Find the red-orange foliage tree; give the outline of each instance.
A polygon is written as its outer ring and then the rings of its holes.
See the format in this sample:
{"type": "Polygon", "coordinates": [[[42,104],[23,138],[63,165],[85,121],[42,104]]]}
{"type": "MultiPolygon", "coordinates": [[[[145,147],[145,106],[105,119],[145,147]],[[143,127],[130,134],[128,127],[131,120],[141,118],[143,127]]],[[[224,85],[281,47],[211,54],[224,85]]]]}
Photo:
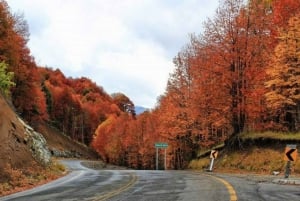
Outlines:
{"type": "Polygon", "coordinates": [[[31,123],[39,121],[47,120],[48,116],[46,110],[45,98],[41,90],[36,64],[30,54],[30,52],[26,45],[28,40],[28,26],[22,15],[12,15],[6,2],[2,0],[0,4],[0,60],[5,61],[9,67],[9,71],[14,71],[14,81],[16,85],[12,90],[12,100],[14,105],[17,110],[25,119],[31,123]]]}
{"type": "Polygon", "coordinates": [[[95,149],[105,161],[116,164],[138,169],[153,169],[155,164],[155,150],[154,145],[158,138],[158,133],[156,129],[158,123],[155,115],[149,112],[145,112],[135,117],[131,113],[123,112],[118,115],[111,115],[103,122],[99,126],[96,131],[92,144],[95,149]]]}
{"type": "Polygon", "coordinates": [[[272,129],[281,129],[294,132],[300,130],[300,69],[299,71],[300,63],[300,24],[300,13],[294,17],[290,18],[287,28],[282,30],[280,33],[280,41],[275,49],[275,53],[270,63],[268,70],[269,80],[265,83],[268,89],[268,93],[266,93],[267,105],[273,117],[272,121],[278,125],[272,129]]]}
{"type": "Polygon", "coordinates": [[[8,64],[9,70],[14,72],[16,86],[12,91],[12,99],[17,111],[30,122],[48,121],[72,138],[88,144],[92,141],[93,146],[106,161],[137,168],[154,168],[154,142],[163,141],[169,143],[167,163],[169,168],[181,169],[186,167],[189,160],[196,156],[198,149],[222,142],[230,136],[238,136],[239,132],[260,131],[269,129],[274,118],[279,125],[294,131],[299,130],[299,90],[295,87],[282,86],[282,78],[279,83],[274,77],[289,76],[289,84],[298,85],[297,72],[297,48],[293,52],[293,46],[297,47],[297,40],[289,36],[285,41],[289,48],[281,43],[282,33],[298,35],[298,25],[291,30],[287,23],[290,18],[296,16],[300,11],[300,0],[250,0],[246,2],[242,0],[222,0],[214,18],[208,19],[204,25],[204,31],[200,36],[191,35],[190,42],[174,59],[175,71],[170,75],[165,94],[161,96],[155,109],[136,116],[133,102],[125,95],[121,93],[116,93],[110,96],[100,87],[87,78],[74,79],[65,77],[61,71],[42,68],[37,68],[29,50],[26,45],[28,38],[28,32],[26,23],[21,15],[12,15],[7,4],[4,0],[0,0],[0,60],[8,64]],[[278,91],[289,91],[285,96],[286,100],[294,99],[288,107],[285,102],[273,101],[274,90],[277,98],[281,95],[278,91]],[[274,108],[284,110],[281,114],[271,112],[274,108]],[[274,57],[271,56],[275,46],[277,46],[274,57]],[[270,81],[265,89],[266,80],[270,81]],[[281,118],[292,122],[280,121],[281,118]],[[270,91],[264,97],[266,90],[270,91]]]}
{"type": "Polygon", "coordinates": [[[120,111],[117,106],[113,104],[112,98],[100,87],[87,78],[77,78],[79,79],[66,78],[63,73],[59,70],[54,71],[50,69],[40,68],[39,71],[42,77],[41,81],[46,98],[47,107],[50,118],[50,122],[64,133],[68,135],[73,139],[88,144],[92,141],[92,137],[99,124],[106,120],[107,117],[112,114],[118,114],[120,111]]]}
{"type": "Polygon", "coordinates": [[[265,69],[268,59],[268,51],[271,46],[269,7],[264,2],[253,0],[246,4],[241,0],[225,0],[221,4],[214,18],[206,21],[204,34],[197,37],[192,35],[190,42],[178,55],[174,60],[175,68],[174,73],[170,76],[165,96],[160,99],[159,106],[160,132],[172,145],[173,168],[179,168],[186,167],[187,163],[192,156],[193,158],[200,146],[208,146],[223,141],[230,135],[252,130],[264,130],[265,113],[264,94],[265,69]]]}
{"type": "Polygon", "coordinates": [[[270,28],[268,7],[260,1],[253,0],[248,3],[246,7],[241,1],[235,1],[229,0],[223,2],[222,9],[218,10],[216,18],[212,21],[208,21],[206,28],[205,40],[207,44],[211,44],[217,54],[217,64],[222,71],[225,72],[225,83],[230,100],[230,105],[226,105],[230,108],[232,129],[234,134],[240,133],[246,130],[260,129],[260,125],[263,121],[262,116],[264,106],[262,96],[264,92],[263,82],[265,77],[265,68],[268,57],[268,51],[270,43],[270,28]]]}
{"type": "Polygon", "coordinates": [[[276,28],[280,27],[284,29],[288,26],[288,22],[290,18],[296,16],[300,11],[300,1],[296,0],[274,0],[272,1],[273,17],[273,21],[275,29],[276,33],[277,32],[276,28]]]}

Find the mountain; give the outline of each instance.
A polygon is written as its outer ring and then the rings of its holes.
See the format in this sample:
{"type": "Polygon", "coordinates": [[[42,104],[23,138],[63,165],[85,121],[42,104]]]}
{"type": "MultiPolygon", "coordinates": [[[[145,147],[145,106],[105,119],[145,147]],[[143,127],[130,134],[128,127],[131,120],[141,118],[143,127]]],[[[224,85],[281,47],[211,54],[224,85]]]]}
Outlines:
{"type": "Polygon", "coordinates": [[[137,116],[138,115],[150,109],[140,106],[135,106],[135,111],[137,116]]]}

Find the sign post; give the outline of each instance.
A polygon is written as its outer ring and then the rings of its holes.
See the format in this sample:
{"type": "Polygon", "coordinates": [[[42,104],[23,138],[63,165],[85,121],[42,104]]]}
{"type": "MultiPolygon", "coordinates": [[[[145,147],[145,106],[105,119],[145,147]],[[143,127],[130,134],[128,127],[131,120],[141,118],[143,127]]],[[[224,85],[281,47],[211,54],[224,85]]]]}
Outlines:
{"type": "Polygon", "coordinates": [[[285,178],[288,178],[290,174],[291,170],[291,163],[292,161],[296,161],[297,155],[297,146],[294,144],[288,144],[285,149],[284,160],[287,161],[285,172],[285,178]]]}
{"type": "Polygon", "coordinates": [[[158,147],[156,147],[156,170],[158,170],[158,147]]]}
{"type": "Polygon", "coordinates": [[[164,168],[166,171],[166,150],[168,146],[168,145],[167,143],[157,142],[156,144],[155,142],[156,154],[156,170],[158,170],[158,151],[159,147],[161,149],[165,149],[164,154],[164,168]]]}
{"type": "Polygon", "coordinates": [[[211,161],[209,169],[210,173],[211,172],[213,168],[214,160],[215,159],[217,158],[218,152],[217,150],[211,150],[211,154],[210,155],[211,161]]]}

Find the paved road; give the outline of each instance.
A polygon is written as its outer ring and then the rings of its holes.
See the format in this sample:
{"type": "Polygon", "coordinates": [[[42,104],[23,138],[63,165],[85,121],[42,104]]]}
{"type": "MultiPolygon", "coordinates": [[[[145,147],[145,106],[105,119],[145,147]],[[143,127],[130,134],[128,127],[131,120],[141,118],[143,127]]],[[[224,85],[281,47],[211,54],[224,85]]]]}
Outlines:
{"type": "Polygon", "coordinates": [[[231,201],[235,200],[244,201],[300,201],[300,186],[286,185],[282,185],[271,183],[274,178],[257,176],[196,173],[188,171],[145,171],[123,170],[95,170],[83,167],[79,161],[63,161],[72,171],[69,175],[53,182],[28,191],[0,198],[1,201],[77,201],[101,201],[105,200],[116,201],[121,201],[125,200],[134,201],[213,201],[231,201]]]}
{"type": "MultiPolygon", "coordinates": [[[[300,201],[300,185],[284,185],[277,183],[272,182],[280,179],[284,180],[282,176],[272,176],[250,175],[239,175],[225,174],[221,175],[219,174],[215,174],[220,178],[222,178],[229,182],[234,188],[236,192],[239,201],[300,201]]],[[[291,176],[290,180],[293,181],[293,176],[291,176]]],[[[295,178],[295,180],[299,181],[299,178],[295,178]]]]}

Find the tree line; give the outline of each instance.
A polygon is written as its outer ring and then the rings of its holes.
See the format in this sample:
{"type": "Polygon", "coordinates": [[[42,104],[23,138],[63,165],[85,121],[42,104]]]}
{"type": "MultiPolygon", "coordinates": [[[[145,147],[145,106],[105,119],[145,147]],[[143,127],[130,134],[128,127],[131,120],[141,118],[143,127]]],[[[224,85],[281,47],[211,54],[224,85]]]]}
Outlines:
{"type": "MultiPolygon", "coordinates": [[[[155,169],[155,142],[166,142],[169,146],[167,150],[167,168],[180,169],[187,167],[189,161],[196,156],[200,149],[222,143],[244,132],[260,132],[271,130],[278,132],[298,132],[300,124],[300,78],[299,62],[300,40],[300,0],[222,0],[213,17],[205,21],[202,33],[190,35],[189,41],[174,58],[174,71],[170,74],[165,93],[158,97],[156,107],[139,115],[135,114],[133,102],[123,93],[107,94],[104,89],[87,78],[66,78],[60,70],[37,66],[26,44],[29,38],[28,27],[22,15],[10,13],[9,7],[5,1],[0,0],[0,54],[1,66],[8,66],[3,74],[9,84],[11,100],[17,112],[31,124],[46,123],[54,126],[70,137],[93,147],[105,161],[138,169],[155,169]]],[[[163,149],[158,154],[163,155],[163,149]]]]}
{"type": "Polygon", "coordinates": [[[205,20],[204,31],[198,34],[191,34],[189,43],[184,46],[174,59],[175,68],[168,81],[165,93],[159,97],[156,108],[148,113],[139,116],[128,125],[117,123],[118,118],[98,127],[94,141],[94,147],[103,157],[116,163],[132,166],[130,154],[134,154],[135,168],[153,168],[155,157],[154,143],[162,141],[169,144],[167,151],[167,167],[175,169],[181,169],[187,167],[189,161],[197,156],[197,152],[201,149],[215,145],[239,136],[242,132],[262,132],[271,130],[277,132],[299,132],[300,116],[299,110],[300,102],[300,69],[300,53],[300,1],[294,0],[222,0],[213,18],[205,20]],[[126,136],[136,136],[132,142],[131,147],[127,145],[126,136]],[[113,150],[119,150],[119,154],[111,156],[113,150]],[[117,145],[118,149],[113,149],[113,145],[117,145]],[[109,137],[114,136],[114,143],[109,137]],[[129,128],[133,125],[138,129],[129,128]],[[145,163],[145,157],[149,163],[145,163]],[[148,151],[144,152],[145,146],[148,151]],[[113,144],[118,141],[118,145],[113,144]]]}
{"type": "Polygon", "coordinates": [[[118,115],[125,111],[134,115],[134,106],[130,99],[125,95],[121,93],[111,95],[107,94],[103,88],[85,77],[77,78],[67,78],[60,70],[47,67],[42,67],[37,65],[27,46],[29,35],[28,25],[22,14],[13,14],[10,10],[9,6],[5,0],[0,0],[0,92],[10,100],[16,112],[37,130],[41,124],[48,124],[57,128],[64,134],[78,141],[89,145],[93,139],[93,135],[98,125],[104,121],[109,115],[113,114],[118,115]],[[125,109],[123,105],[127,105],[125,109]]]}

